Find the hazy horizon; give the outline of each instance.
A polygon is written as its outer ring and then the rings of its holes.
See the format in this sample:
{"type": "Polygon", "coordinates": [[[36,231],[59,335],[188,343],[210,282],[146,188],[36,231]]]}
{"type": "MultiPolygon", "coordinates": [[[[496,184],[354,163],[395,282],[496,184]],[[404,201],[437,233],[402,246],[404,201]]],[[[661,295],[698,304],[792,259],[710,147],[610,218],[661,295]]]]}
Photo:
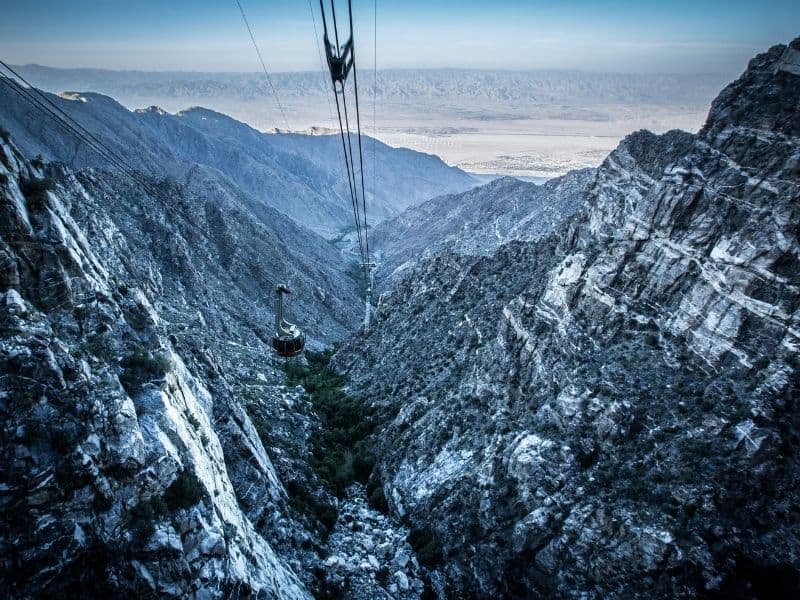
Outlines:
{"type": "MultiPolygon", "coordinates": [[[[712,98],[735,76],[686,74],[675,75],[591,73],[576,71],[507,71],[471,69],[442,69],[418,70],[397,69],[378,71],[376,100],[372,100],[373,77],[364,80],[364,131],[391,145],[437,154],[448,163],[474,173],[546,178],[587,166],[596,166],[627,133],[644,128],[657,132],[678,128],[693,131],[701,127],[712,98]]],[[[32,84],[52,92],[91,91],[111,96],[131,110],[156,105],[173,114],[197,105],[234,117],[264,132],[277,128],[303,132],[313,128],[336,130],[330,102],[329,80],[321,72],[273,73],[272,80],[281,100],[282,111],[260,73],[205,73],[89,70],[70,70],[23,66],[18,69],[32,84]]]]}
{"type": "MultiPolygon", "coordinates": [[[[685,72],[677,71],[656,71],[650,72],[610,71],[575,68],[516,68],[444,66],[440,67],[422,67],[418,68],[398,67],[377,68],[378,73],[405,72],[464,71],[513,73],[581,73],[599,75],[624,75],[643,76],[676,75],[698,76],[711,75],[729,75],[740,72],[742,69],[685,72]]],[[[57,66],[33,62],[27,63],[8,63],[13,67],[40,68],[61,71],[97,71],[119,73],[161,74],[166,75],[175,74],[237,76],[252,76],[263,77],[263,71],[256,69],[237,71],[228,71],[189,69],[176,70],[170,69],[109,68],[81,65],[73,66],[57,66]]],[[[270,71],[270,74],[279,75],[319,74],[321,68],[313,68],[281,71],[277,70],[270,71]]]]}
{"type": "MultiPolygon", "coordinates": [[[[437,154],[448,163],[477,173],[499,173],[538,177],[596,164],[627,134],[643,127],[659,133],[677,127],[693,132],[701,126],[714,95],[744,70],[751,57],[800,34],[800,12],[789,0],[767,0],[762,2],[677,0],[668,3],[626,0],[555,2],[532,0],[500,0],[490,3],[467,0],[385,2],[353,0],[353,15],[359,85],[370,108],[362,115],[369,133],[389,144],[437,154]],[[372,102],[373,74],[379,83],[372,102]]],[[[196,105],[228,114],[264,132],[278,128],[302,132],[311,127],[335,128],[329,80],[321,51],[322,19],[316,0],[240,0],[272,81],[267,83],[236,1],[178,0],[168,3],[146,0],[136,3],[96,0],[67,4],[50,0],[33,0],[6,7],[0,26],[0,60],[21,66],[33,84],[49,91],[94,91],[112,96],[130,109],[157,105],[172,113],[196,105]]],[[[347,10],[345,0],[330,0],[336,4],[340,26],[347,10]]]]}

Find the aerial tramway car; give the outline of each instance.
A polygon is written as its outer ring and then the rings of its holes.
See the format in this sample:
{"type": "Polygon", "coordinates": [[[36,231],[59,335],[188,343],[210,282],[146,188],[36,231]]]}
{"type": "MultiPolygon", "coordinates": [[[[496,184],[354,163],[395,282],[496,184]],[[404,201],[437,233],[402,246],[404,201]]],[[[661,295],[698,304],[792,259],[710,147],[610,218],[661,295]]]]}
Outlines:
{"type": "Polygon", "coordinates": [[[303,334],[299,328],[295,325],[286,321],[283,316],[283,295],[291,293],[286,285],[282,284],[277,286],[276,290],[275,311],[275,332],[272,341],[272,345],[277,354],[282,357],[292,357],[297,356],[303,351],[305,344],[305,339],[303,334]]]}
{"type": "MultiPolygon", "coordinates": [[[[332,22],[333,42],[329,36],[328,22],[323,0],[319,0],[324,33],[323,42],[336,105],[343,151],[362,264],[364,268],[367,291],[365,298],[365,312],[364,331],[368,330],[370,315],[371,279],[370,275],[369,246],[367,235],[366,194],[364,178],[362,136],[353,34],[352,0],[347,0],[349,31],[348,38],[341,44],[333,0],[330,7],[332,22]],[[345,89],[345,84],[351,72],[353,76],[353,90],[357,131],[358,180],[356,166],[356,156],[353,150],[345,89]],[[360,199],[357,184],[360,178],[360,199]]],[[[280,357],[296,357],[304,351],[305,339],[301,329],[283,319],[283,295],[291,293],[286,285],[277,285],[275,307],[275,332],[271,344],[280,357]]],[[[240,4],[242,15],[258,54],[258,49],[243,10],[240,4]]],[[[266,78],[270,77],[262,62],[266,78]]]]}

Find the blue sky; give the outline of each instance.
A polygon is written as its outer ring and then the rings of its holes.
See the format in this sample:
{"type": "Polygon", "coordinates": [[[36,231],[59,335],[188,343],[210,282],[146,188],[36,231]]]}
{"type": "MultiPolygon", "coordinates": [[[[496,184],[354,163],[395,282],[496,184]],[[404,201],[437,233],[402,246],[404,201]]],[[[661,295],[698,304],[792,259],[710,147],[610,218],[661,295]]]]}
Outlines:
{"type": "MultiPolygon", "coordinates": [[[[740,71],[753,53],[800,35],[800,13],[796,1],[678,0],[670,2],[578,0],[561,2],[528,0],[377,0],[378,68],[423,68],[448,67],[528,69],[550,68],[632,72],[740,71]]],[[[165,0],[65,2],[61,0],[2,0],[0,27],[0,56],[5,62],[121,69],[220,71],[255,71],[259,66],[234,0],[165,0]]],[[[319,63],[308,0],[242,0],[270,71],[318,69],[319,63]]],[[[353,0],[356,22],[356,40],[362,67],[371,66],[373,51],[373,0],[353,0]]],[[[320,28],[318,0],[311,0],[320,28]]],[[[342,15],[346,4],[337,0],[342,15]]]]}

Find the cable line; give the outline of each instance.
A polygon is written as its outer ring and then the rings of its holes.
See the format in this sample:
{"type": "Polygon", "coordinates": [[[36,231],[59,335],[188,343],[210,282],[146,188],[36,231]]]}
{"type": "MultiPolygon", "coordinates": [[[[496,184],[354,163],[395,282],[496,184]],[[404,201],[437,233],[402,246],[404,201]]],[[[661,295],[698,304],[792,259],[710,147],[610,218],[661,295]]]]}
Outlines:
{"type": "MultiPolygon", "coordinates": [[[[362,136],[361,131],[359,102],[355,48],[354,44],[351,49],[352,59],[352,67],[354,83],[354,92],[356,107],[356,116],[358,137],[359,157],[361,182],[362,196],[362,207],[364,219],[364,235],[367,260],[369,257],[369,245],[367,233],[367,221],[366,204],[365,187],[363,161],[362,136]]],[[[352,41],[353,29],[352,4],[352,0],[348,0],[350,32],[352,41]]],[[[370,278],[368,272],[366,277],[370,278]]],[[[369,285],[369,280],[366,284],[369,285]]]]}
{"type": "Polygon", "coordinates": [[[34,108],[44,113],[69,134],[85,144],[99,156],[113,167],[120,169],[123,173],[128,174],[127,168],[107,153],[105,149],[98,147],[89,139],[67,121],[59,117],[54,111],[50,109],[30,92],[9,78],[4,77],[0,77],[0,82],[4,83],[11,90],[19,95],[29,104],[34,108]]]}
{"type": "MultiPolygon", "coordinates": [[[[323,25],[325,50],[336,104],[346,168],[361,258],[365,281],[365,307],[364,332],[369,330],[371,307],[372,283],[371,269],[373,265],[370,258],[364,164],[364,153],[355,47],[352,0],[347,0],[349,32],[349,36],[344,44],[340,43],[339,33],[334,0],[330,0],[332,27],[335,44],[330,41],[324,4],[324,0],[320,0],[320,8],[323,25]],[[358,155],[358,173],[356,173],[356,162],[350,127],[350,118],[347,105],[346,79],[352,70],[353,76],[353,94],[355,102],[355,119],[358,155]],[[344,112],[344,123],[342,123],[342,112],[344,112]],[[360,203],[359,200],[359,181],[360,183],[360,203]]],[[[377,53],[377,4],[375,0],[373,9],[373,31],[374,51],[373,78],[373,133],[376,127],[377,53]]],[[[376,147],[373,140],[373,171],[376,164],[376,147]]]]}
{"type": "Polygon", "coordinates": [[[85,143],[100,156],[108,162],[130,176],[136,173],[125,164],[123,159],[103,144],[94,134],[87,130],[79,123],[50,99],[47,94],[35,87],[16,71],[0,59],[0,64],[26,85],[27,89],[23,88],[15,83],[11,88],[35,107],[46,113],[67,131],[85,143]],[[50,110],[44,104],[50,105],[50,110]],[[41,99],[37,99],[34,95],[41,99]]]}
{"type": "Polygon", "coordinates": [[[349,37],[341,44],[334,0],[330,0],[332,30],[335,43],[331,43],[325,9],[324,0],[320,0],[320,9],[322,16],[325,49],[339,118],[348,182],[352,182],[351,191],[351,202],[354,206],[354,219],[359,240],[359,249],[364,270],[367,290],[370,291],[368,223],[366,205],[366,189],[363,150],[363,134],[360,121],[360,104],[355,56],[352,0],[348,0],[348,11],[349,37]],[[358,154],[358,174],[356,170],[356,158],[352,140],[353,134],[350,129],[350,116],[347,104],[346,81],[351,70],[353,74],[353,91],[355,102],[355,119],[358,154]],[[344,111],[344,124],[340,117],[344,111]]]}
{"type": "MultiPolygon", "coordinates": [[[[352,136],[350,132],[350,127],[346,99],[346,97],[343,93],[342,98],[342,103],[345,119],[345,125],[347,133],[347,141],[350,165],[350,171],[352,175],[353,187],[353,196],[356,207],[355,211],[357,216],[357,227],[360,227],[363,231],[366,227],[366,223],[361,227],[360,220],[360,214],[358,211],[358,201],[357,184],[355,170],[355,164],[353,156],[352,140],[352,136]]],[[[367,255],[362,248],[362,260],[364,260],[367,255]]],[[[362,173],[362,181],[363,179],[363,171],[362,173]]],[[[363,188],[363,180],[362,182],[362,190],[363,188]]],[[[367,234],[364,231],[364,236],[367,234]]],[[[361,238],[359,243],[362,243],[361,238]]]]}
{"type": "MultiPolygon", "coordinates": [[[[325,64],[320,44],[315,14],[313,9],[312,0],[308,0],[308,4],[311,15],[314,33],[314,39],[317,50],[321,68],[321,72],[324,78],[326,71],[325,64]]],[[[326,102],[328,107],[331,124],[331,129],[335,125],[334,121],[332,107],[328,93],[329,91],[326,86],[324,87],[326,102]]]]}
{"type": "Polygon", "coordinates": [[[247,29],[251,40],[256,52],[267,82],[273,94],[284,121],[287,131],[290,130],[288,120],[279,99],[278,95],[268,71],[248,20],[240,0],[235,0],[247,29]]]}
{"type": "Polygon", "coordinates": [[[373,149],[372,155],[373,163],[372,167],[373,187],[373,197],[377,187],[377,132],[376,126],[377,98],[377,0],[373,0],[373,108],[372,123],[373,141],[372,145],[373,149]]]}
{"type": "MultiPolygon", "coordinates": [[[[373,198],[376,198],[377,186],[377,136],[376,129],[377,95],[377,0],[373,0],[373,91],[372,98],[373,102],[372,121],[372,131],[373,135],[372,148],[372,178],[373,198]]],[[[369,330],[371,317],[372,297],[374,287],[373,270],[375,263],[371,261],[369,249],[367,253],[368,261],[368,280],[367,297],[365,305],[365,313],[364,326],[365,332],[369,330]]],[[[364,209],[366,214],[366,206],[364,209]]]]}
{"type": "Polygon", "coordinates": [[[4,62],[0,60],[0,64],[26,84],[28,89],[7,77],[0,77],[0,81],[19,95],[32,106],[49,117],[65,131],[84,143],[92,150],[112,166],[118,169],[151,196],[165,201],[165,206],[168,206],[168,198],[159,190],[154,188],[145,180],[143,176],[126,165],[123,160],[73,118],[54,103],[47,95],[36,88],[4,62]]]}
{"type": "Polygon", "coordinates": [[[323,0],[319,0],[323,25],[325,50],[333,88],[336,105],[343,151],[358,241],[362,265],[366,268],[366,256],[362,230],[355,169],[355,161],[353,155],[352,144],[346,100],[345,81],[353,65],[352,58],[353,41],[352,34],[343,46],[339,45],[339,35],[333,0],[331,0],[331,7],[333,22],[333,32],[336,43],[335,47],[330,41],[328,27],[323,0]],[[343,110],[345,114],[344,124],[342,120],[342,114],[343,110]]]}
{"type": "Polygon", "coordinates": [[[53,120],[70,135],[85,143],[97,154],[105,161],[110,163],[116,166],[112,159],[93,146],[90,141],[83,139],[78,132],[71,127],[65,122],[51,113],[47,107],[33,96],[28,94],[18,83],[5,76],[0,76],[0,82],[4,85],[11,91],[18,95],[28,104],[34,108],[44,113],[53,120]]]}

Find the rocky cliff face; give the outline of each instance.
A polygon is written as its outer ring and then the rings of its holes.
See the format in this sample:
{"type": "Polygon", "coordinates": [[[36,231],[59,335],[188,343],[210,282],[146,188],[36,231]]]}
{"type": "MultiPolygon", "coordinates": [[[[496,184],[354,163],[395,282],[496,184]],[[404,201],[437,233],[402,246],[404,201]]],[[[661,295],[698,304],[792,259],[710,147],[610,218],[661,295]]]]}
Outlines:
{"type": "MultiPolygon", "coordinates": [[[[287,389],[268,348],[273,284],[284,279],[298,292],[291,312],[320,347],[355,324],[358,302],[335,249],[208,168],[172,162],[173,146],[160,146],[143,158],[181,166],[179,184],[150,181],[160,194],[154,199],[113,173],[27,161],[1,131],[0,160],[0,589],[5,596],[311,597],[333,591],[354,598],[420,598],[427,589],[448,597],[662,597],[799,595],[798,473],[800,370],[800,86],[794,50],[778,47],[754,59],[746,73],[719,96],[700,134],[639,132],[627,138],[570,201],[582,209],[525,227],[495,210],[528,196],[512,182],[498,182],[488,202],[442,204],[459,223],[449,244],[417,263],[382,303],[369,336],[349,339],[335,358],[356,393],[387,425],[376,437],[377,467],[366,490],[382,487],[392,515],[380,515],[366,505],[364,489],[356,485],[338,502],[312,469],[313,436],[323,425],[300,388],[287,389]],[[469,228],[471,213],[495,216],[490,228],[469,228]]],[[[178,126],[157,113],[142,113],[152,129],[178,126]]]]}
{"type": "Polygon", "coordinates": [[[376,279],[381,290],[386,289],[420,258],[445,249],[459,254],[476,256],[491,254],[500,246],[514,240],[534,241],[556,229],[581,206],[584,200],[584,189],[593,174],[593,169],[583,169],[538,185],[510,178],[503,178],[469,191],[435,198],[407,210],[392,219],[379,224],[371,231],[370,242],[377,264],[376,279]]]}
{"type": "Polygon", "coordinates": [[[379,437],[379,479],[394,513],[430,533],[440,549],[433,579],[443,578],[452,597],[613,597],[652,596],[789,597],[798,593],[800,533],[798,449],[800,426],[800,79],[782,58],[794,51],[778,46],[752,60],[746,72],[717,97],[705,126],[698,134],[637,132],[625,139],[600,167],[587,191],[586,204],[564,227],[535,243],[511,242],[487,257],[441,252],[420,262],[384,301],[367,338],[352,338],[337,352],[336,365],[352,379],[351,392],[382,410],[389,424],[379,437]]]}
{"type": "Polygon", "coordinates": [[[333,501],[305,465],[308,438],[320,424],[299,392],[283,388],[269,345],[271,290],[288,268],[304,299],[292,306],[298,311],[317,315],[310,327],[322,343],[352,324],[352,286],[335,270],[335,250],[273,211],[259,212],[224,189],[214,190],[213,203],[201,185],[161,185],[163,197],[151,198],[111,174],[98,171],[74,173],[60,166],[27,162],[6,138],[0,144],[0,407],[0,550],[0,591],[10,597],[87,595],[201,597],[238,596],[308,598],[316,585],[323,527],[314,517],[291,508],[283,482],[293,481],[324,504],[333,501]],[[281,232],[305,243],[304,251],[286,254],[281,232]]]}

